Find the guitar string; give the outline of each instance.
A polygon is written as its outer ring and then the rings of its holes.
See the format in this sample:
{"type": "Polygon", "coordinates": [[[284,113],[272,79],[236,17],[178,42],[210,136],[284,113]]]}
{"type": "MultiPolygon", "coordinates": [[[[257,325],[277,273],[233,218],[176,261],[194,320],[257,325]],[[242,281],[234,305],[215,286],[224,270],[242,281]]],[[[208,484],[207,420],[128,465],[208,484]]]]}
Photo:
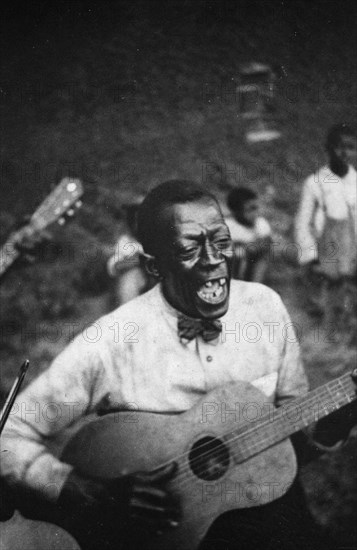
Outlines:
{"type": "MultiPolygon", "coordinates": [[[[283,412],[279,408],[274,411],[279,414],[278,418],[274,419],[274,421],[269,420],[270,425],[275,428],[275,432],[271,433],[268,437],[259,438],[253,445],[249,446],[249,444],[245,447],[248,452],[256,447],[261,444],[264,444],[265,442],[275,438],[275,434],[277,433],[277,428],[281,427],[281,423],[286,428],[287,421],[283,417],[283,412]],[[273,426],[275,424],[278,426],[273,426]]],[[[226,442],[230,443],[239,439],[242,440],[250,438],[253,432],[257,432],[266,426],[268,422],[259,422],[259,424],[254,426],[251,428],[240,433],[229,440],[227,437],[226,442]]],[[[217,451],[206,451],[208,452],[200,454],[197,460],[201,461],[203,456],[208,456],[217,451]]],[[[324,396],[321,392],[321,398],[328,397],[331,399],[331,395],[325,391],[329,388],[324,388],[324,396]]],[[[344,404],[346,404],[345,400],[348,399],[350,402],[350,396],[345,395],[343,404],[338,404],[339,409],[344,404]]],[[[313,400],[309,399],[302,404],[306,405],[313,400]]],[[[226,437],[235,432],[229,432],[231,433],[224,434],[223,437],[226,437]]],[[[314,421],[310,420],[307,424],[305,423],[302,425],[308,425],[314,421]]],[[[289,427],[288,433],[293,433],[289,427]]],[[[205,444],[200,447],[204,448],[205,444]]],[[[300,427],[299,429],[293,431],[299,431],[300,427]]],[[[181,456],[185,456],[184,454],[181,456]]]]}
{"type": "MultiPolygon", "coordinates": [[[[288,435],[292,433],[290,429],[286,435],[286,436],[279,436],[278,441],[276,438],[276,432],[271,434],[267,437],[260,438],[252,445],[247,445],[244,452],[248,452],[248,456],[243,453],[243,456],[239,457],[238,464],[243,462],[269,447],[288,437],[288,435]]],[[[190,465],[193,465],[198,462],[202,462],[203,456],[214,458],[225,458],[227,454],[226,448],[222,446],[210,451],[209,451],[198,457],[197,460],[192,460],[191,463],[185,463],[176,477],[184,478],[188,472],[190,475],[190,479],[192,476],[192,469],[190,465]]],[[[231,442],[238,440],[243,436],[244,441],[244,432],[241,436],[231,439],[231,442]]],[[[299,431],[298,429],[294,431],[299,431]]]]}
{"type": "MultiPolygon", "coordinates": [[[[277,440],[274,433],[266,438],[260,439],[249,448],[248,446],[249,453],[248,456],[239,457],[239,458],[236,462],[237,464],[242,463],[261,452],[287,438],[288,433],[286,437],[281,437],[277,440]]],[[[201,455],[197,460],[191,461],[191,463],[185,463],[176,477],[180,484],[181,489],[188,483],[192,483],[192,475],[196,475],[192,470],[191,465],[203,460],[201,455]]],[[[227,456],[227,450],[223,447],[219,447],[213,451],[204,453],[211,458],[216,459],[226,460],[227,456]]],[[[202,468],[198,467],[197,471],[205,472],[202,468]]],[[[217,481],[217,479],[204,480],[207,481],[217,481]]],[[[223,476],[219,475],[218,479],[223,476]]]]}
{"type": "MultiPolygon", "coordinates": [[[[338,389],[337,399],[341,399],[338,394],[344,391],[343,403],[335,402],[336,407],[340,408],[342,406],[353,400],[355,393],[351,396],[347,395],[347,391],[355,387],[350,377],[350,373],[347,373],[340,378],[328,383],[324,386],[317,388],[309,393],[309,399],[305,396],[294,401],[295,404],[299,403],[306,406],[312,403],[316,404],[316,394],[321,400],[327,397],[331,400],[331,392],[338,389]]],[[[269,446],[286,438],[279,433],[279,441],[275,439],[277,433],[277,429],[267,437],[259,437],[252,446],[246,445],[246,450],[252,456],[260,452],[258,447],[264,444],[265,446],[262,450],[266,447],[266,443],[270,441],[269,446]]],[[[249,439],[253,433],[264,428],[268,423],[260,420],[259,424],[231,438],[226,440],[226,443],[240,442],[249,439]]],[[[176,479],[182,478],[181,483],[181,487],[186,482],[191,483],[192,473],[192,469],[189,463],[185,463],[177,474],[176,479]]],[[[221,446],[217,449],[200,454],[197,458],[191,461],[191,465],[201,462],[203,457],[208,456],[216,458],[221,456],[223,452],[226,456],[226,448],[221,446]]],[[[171,464],[173,461],[177,461],[181,458],[185,458],[190,454],[185,452],[156,467],[155,469],[171,464]]],[[[282,416],[282,412],[279,408],[275,410],[280,414],[274,421],[268,420],[269,424],[275,424],[280,425],[283,419],[286,427],[286,421],[282,416]]],[[[227,437],[235,432],[229,432],[220,437],[227,437]]],[[[210,444],[203,444],[200,449],[202,449],[210,444]]],[[[289,429],[286,437],[293,432],[289,429]]],[[[250,457],[248,456],[240,461],[243,462],[250,457]]],[[[307,425],[314,421],[311,419],[307,425]]]]}
{"type": "MultiPolygon", "coordinates": [[[[253,445],[249,446],[249,445],[244,449],[245,453],[242,454],[237,461],[238,464],[244,462],[249,458],[261,452],[271,446],[286,438],[291,434],[291,430],[287,431],[286,436],[279,437],[277,441],[276,437],[276,433],[271,434],[267,437],[263,438],[260,437],[253,445]]],[[[223,447],[218,447],[212,451],[204,454],[213,458],[218,458],[225,459],[227,456],[227,450],[223,447]]],[[[181,475],[177,475],[177,479],[178,477],[185,478],[187,472],[189,473],[189,477],[192,478],[192,473],[190,465],[186,463],[181,470],[181,475]]],[[[202,462],[202,454],[197,460],[202,462]]],[[[198,461],[191,461],[192,466],[194,462],[198,461]]]]}
{"type": "MultiPolygon", "coordinates": [[[[248,435],[252,432],[262,427],[265,427],[267,423],[272,424],[281,420],[282,413],[281,409],[278,408],[274,410],[275,414],[279,413],[279,418],[277,418],[272,422],[270,418],[269,413],[262,418],[259,422],[259,425],[256,425],[247,430],[238,434],[237,437],[243,437],[248,435]],[[264,420],[267,418],[267,421],[264,420]]],[[[303,399],[301,404],[306,405],[311,403],[312,399],[316,398],[311,394],[316,393],[314,389],[309,395],[309,399],[303,399]]],[[[228,432],[221,437],[227,437],[234,432],[228,432]]],[[[293,402],[294,404],[298,404],[301,398],[293,402]]],[[[184,456],[188,453],[184,453],[175,458],[180,458],[180,456],[184,456]]],[[[325,397],[325,395],[322,395],[322,392],[318,392],[321,393],[320,397],[325,397]]],[[[327,388],[323,387],[325,393],[327,388]]],[[[330,399],[331,397],[327,392],[327,395],[330,399]]],[[[202,445],[201,448],[205,448],[205,445],[202,445]]],[[[347,395],[344,399],[348,399],[347,395]]],[[[309,424],[314,421],[313,420],[309,422],[309,424]]],[[[343,405],[338,404],[339,407],[343,405]]],[[[321,390],[321,388],[318,389],[321,390]]]]}
{"type": "MultiPolygon", "coordinates": [[[[297,399],[294,403],[301,400],[303,405],[307,405],[316,402],[316,392],[321,399],[325,397],[332,398],[328,390],[332,390],[331,386],[335,386],[341,392],[341,383],[348,381],[350,383],[342,388],[346,395],[343,400],[349,402],[354,399],[346,393],[351,387],[350,375],[348,372],[336,381],[332,381],[321,387],[316,389],[309,393],[309,399],[297,399]]],[[[263,428],[268,424],[279,424],[283,419],[278,407],[275,411],[280,413],[278,418],[273,421],[269,420],[265,421],[260,421],[259,424],[235,436],[228,438],[233,432],[229,432],[220,436],[226,438],[225,443],[230,444],[240,442],[245,439],[250,438],[253,433],[263,428]]],[[[191,465],[201,462],[203,457],[215,457],[223,452],[226,454],[225,446],[220,448],[203,453],[189,463],[184,464],[177,475],[175,479],[187,477],[187,472],[191,475],[186,479],[189,483],[192,475],[192,471],[191,465]]],[[[255,448],[264,444],[273,438],[272,444],[280,441],[274,441],[277,430],[267,437],[259,438],[252,446],[246,445],[246,449],[252,456],[258,452],[255,448]]],[[[185,452],[156,467],[158,469],[182,458],[189,456],[189,452],[185,452]]],[[[209,443],[201,445],[200,450],[209,445],[209,443]]],[[[348,403],[344,402],[343,404],[337,404],[338,408],[348,403]]],[[[247,460],[249,456],[243,459],[243,461],[247,460]]],[[[315,420],[311,420],[308,424],[312,423],[315,420]]],[[[299,431],[300,429],[294,431],[299,431]]]]}

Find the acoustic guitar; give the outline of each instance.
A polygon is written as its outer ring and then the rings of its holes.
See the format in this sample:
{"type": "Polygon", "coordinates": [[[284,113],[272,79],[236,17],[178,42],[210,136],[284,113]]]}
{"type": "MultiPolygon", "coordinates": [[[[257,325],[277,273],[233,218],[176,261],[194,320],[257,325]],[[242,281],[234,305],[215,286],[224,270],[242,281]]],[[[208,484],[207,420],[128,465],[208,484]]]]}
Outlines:
{"type": "Polygon", "coordinates": [[[263,505],[283,495],[292,484],[297,472],[296,458],[289,436],[356,399],[356,368],[352,375],[346,374],[279,408],[275,408],[258,389],[248,383],[242,382],[219,388],[203,397],[192,409],[180,414],[161,414],[130,411],[110,413],[84,425],[70,441],[61,459],[75,466],[82,474],[110,479],[137,471],[151,471],[175,460],[178,471],[167,487],[180,503],[182,516],[177,528],[154,534],[129,524],[116,535],[102,533],[95,543],[96,521],[89,522],[84,533],[76,538],[84,548],[96,548],[99,543],[101,549],[193,550],[197,548],[213,521],[220,515],[229,510],[263,505]]]}
{"type": "Polygon", "coordinates": [[[56,187],[47,197],[36,210],[34,214],[32,215],[28,224],[11,234],[0,250],[0,278],[6,271],[21,254],[16,245],[21,242],[23,238],[32,236],[41,231],[57,220],[63,223],[65,214],[73,215],[74,209],[82,204],[79,200],[83,193],[83,188],[81,180],[67,177],[62,179],[56,187]]]}

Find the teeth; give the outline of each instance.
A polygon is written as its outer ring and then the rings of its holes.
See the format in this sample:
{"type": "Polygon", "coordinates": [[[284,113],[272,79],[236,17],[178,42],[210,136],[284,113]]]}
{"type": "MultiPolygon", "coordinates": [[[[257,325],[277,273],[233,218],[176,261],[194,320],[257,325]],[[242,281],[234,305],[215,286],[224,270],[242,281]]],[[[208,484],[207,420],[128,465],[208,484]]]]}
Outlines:
{"type": "Polygon", "coordinates": [[[201,288],[198,291],[198,295],[204,300],[209,303],[218,303],[224,297],[226,290],[226,278],[222,277],[218,279],[213,279],[209,280],[202,284],[201,288]]]}
{"type": "MultiPolygon", "coordinates": [[[[217,284],[217,280],[213,281],[211,280],[206,282],[205,281],[204,285],[206,288],[210,288],[215,284],[217,284]]],[[[222,287],[225,283],[225,278],[220,278],[218,281],[218,282],[222,287]]]]}
{"type": "MultiPolygon", "coordinates": [[[[224,298],[226,290],[226,286],[220,284],[221,280],[217,280],[213,281],[211,285],[204,284],[198,292],[199,297],[204,300],[208,303],[218,303],[224,298]]],[[[223,279],[224,283],[225,281],[224,277],[223,279]]]]}

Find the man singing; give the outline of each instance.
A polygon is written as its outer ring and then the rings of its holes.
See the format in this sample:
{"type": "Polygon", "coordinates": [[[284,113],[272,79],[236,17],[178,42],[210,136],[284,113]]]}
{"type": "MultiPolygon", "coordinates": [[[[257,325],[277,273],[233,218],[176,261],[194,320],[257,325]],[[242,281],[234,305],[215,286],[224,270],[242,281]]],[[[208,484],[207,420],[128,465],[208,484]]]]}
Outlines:
{"type": "MultiPolygon", "coordinates": [[[[308,392],[307,380],[300,360],[298,343],[292,331],[289,317],[278,295],[272,290],[260,284],[231,280],[232,244],[230,235],[215,197],[192,182],[175,180],[163,183],[149,193],[141,206],[138,221],[139,238],[145,253],[147,269],[159,282],[154,288],[100,319],[89,329],[75,338],[46,371],[27,387],[18,398],[4,435],[2,473],[17,493],[25,489],[69,515],[78,514],[92,534],[95,524],[109,534],[112,548],[131,548],[130,541],[123,542],[122,528],[127,521],[134,522],[137,534],[172,530],[172,537],[182,516],[179,500],[170,493],[167,482],[177,474],[177,464],[173,462],[153,472],[129,472],[116,479],[104,479],[85,476],[71,465],[61,461],[48,450],[47,441],[84,416],[96,411],[103,401],[114,403],[116,408],[158,413],[180,413],[189,409],[211,390],[240,381],[249,382],[263,392],[265,400],[279,406],[308,392]]],[[[318,549],[322,543],[307,510],[299,484],[295,481],[285,493],[271,503],[242,510],[232,510],[216,519],[201,543],[202,549],[318,549]]],[[[324,430],[320,433],[315,429],[315,439],[319,436],[323,448],[335,445],[337,439],[324,430]]],[[[98,543],[88,541],[87,548],[97,548],[98,543]]],[[[151,548],[145,537],[141,548],[151,548]]],[[[100,547],[104,548],[106,534],[102,535],[100,547]]]]}

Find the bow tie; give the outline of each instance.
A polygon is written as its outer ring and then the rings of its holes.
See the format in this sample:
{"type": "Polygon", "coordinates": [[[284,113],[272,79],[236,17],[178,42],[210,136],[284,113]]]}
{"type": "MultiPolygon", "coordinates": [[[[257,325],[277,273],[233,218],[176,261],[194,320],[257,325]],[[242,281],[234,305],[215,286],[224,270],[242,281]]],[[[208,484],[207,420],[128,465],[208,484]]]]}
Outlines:
{"type": "Polygon", "coordinates": [[[181,342],[184,340],[189,341],[193,340],[198,335],[202,336],[203,340],[206,342],[212,341],[218,337],[222,330],[222,324],[220,320],[194,319],[188,318],[184,316],[180,316],[178,319],[178,334],[181,342]]]}

